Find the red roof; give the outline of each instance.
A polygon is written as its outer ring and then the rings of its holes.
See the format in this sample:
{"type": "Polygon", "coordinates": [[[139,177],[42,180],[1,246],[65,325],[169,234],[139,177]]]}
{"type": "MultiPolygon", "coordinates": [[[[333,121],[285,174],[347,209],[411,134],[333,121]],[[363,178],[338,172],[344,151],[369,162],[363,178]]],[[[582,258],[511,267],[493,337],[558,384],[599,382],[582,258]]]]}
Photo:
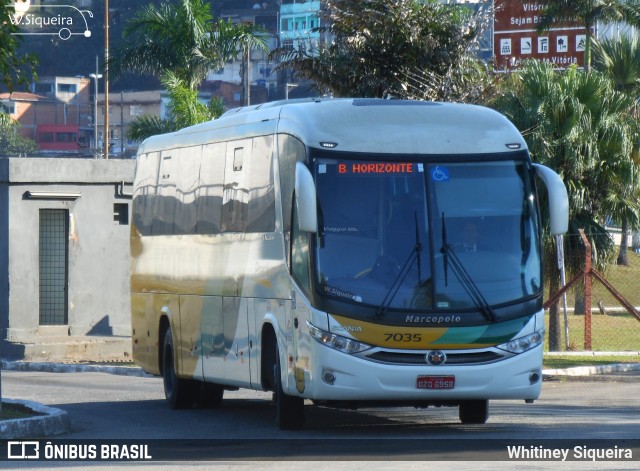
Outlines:
{"type": "Polygon", "coordinates": [[[0,99],[8,99],[16,101],[34,101],[47,100],[47,98],[39,95],[34,94],[27,92],[13,92],[11,93],[0,93],[0,99]]]}

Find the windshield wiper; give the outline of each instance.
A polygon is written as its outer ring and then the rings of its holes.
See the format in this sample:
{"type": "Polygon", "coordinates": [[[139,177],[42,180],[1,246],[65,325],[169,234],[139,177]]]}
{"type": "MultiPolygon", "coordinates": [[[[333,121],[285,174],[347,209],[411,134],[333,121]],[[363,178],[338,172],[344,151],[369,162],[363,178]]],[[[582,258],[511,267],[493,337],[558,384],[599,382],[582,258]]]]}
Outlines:
{"type": "Polygon", "coordinates": [[[418,264],[418,281],[421,282],[421,271],[420,267],[421,261],[422,244],[420,243],[417,210],[414,215],[416,242],[413,248],[385,296],[376,315],[376,318],[381,318],[389,307],[398,291],[406,278],[414,262],[417,260],[418,264]]]}
{"type": "Polygon", "coordinates": [[[442,237],[443,245],[440,251],[443,255],[443,265],[445,282],[445,286],[448,286],[448,267],[451,267],[454,274],[460,282],[472,301],[487,320],[492,322],[496,320],[495,313],[464,266],[459,259],[451,245],[447,243],[445,216],[444,211],[442,214],[442,237]]]}

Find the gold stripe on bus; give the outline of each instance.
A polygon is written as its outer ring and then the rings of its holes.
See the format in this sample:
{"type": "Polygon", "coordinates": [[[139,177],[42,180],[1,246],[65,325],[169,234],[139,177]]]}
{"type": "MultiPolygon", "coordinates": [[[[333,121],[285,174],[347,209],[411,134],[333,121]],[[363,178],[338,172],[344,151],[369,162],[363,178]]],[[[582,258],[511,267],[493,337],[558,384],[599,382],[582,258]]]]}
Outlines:
{"type": "MultiPolygon", "coordinates": [[[[333,319],[341,325],[338,329],[333,328],[331,332],[339,335],[347,333],[358,340],[362,342],[376,346],[400,349],[412,349],[421,350],[431,348],[435,348],[435,342],[443,336],[449,329],[445,327],[418,327],[412,326],[408,327],[384,325],[352,319],[336,315],[332,315],[333,319]]],[[[436,348],[444,348],[440,344],[436,348]]]]}

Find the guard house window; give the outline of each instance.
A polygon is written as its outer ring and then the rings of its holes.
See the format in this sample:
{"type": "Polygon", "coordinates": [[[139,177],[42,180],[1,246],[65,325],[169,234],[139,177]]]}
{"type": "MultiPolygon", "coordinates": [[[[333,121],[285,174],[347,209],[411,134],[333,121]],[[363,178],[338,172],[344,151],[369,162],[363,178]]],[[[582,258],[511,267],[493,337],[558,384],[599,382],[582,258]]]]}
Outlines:
{"type": "Polygon", "coordinates": [[[114,222],[120,225],[128,225],[129,221],[129,205],[126,203],[114,203],[114,222]]]}
{"type": "Polygon", "coordinates": [[[10,115],[16,114],[16,103],[13,101],[7,100],[3,100],[1,101],[0,102],[0,111],[1,111],[10,115]]]}
{"type": "Polygon", "coordinates": [[[77,88],[75,84],[71,84],[59,83],[57,86],[58,93],[76,93],[77,88]]]}
{"type": "Polygon", "coordinates": [[[68,242],[69,230],[67,210],[49,209],[40,209],[39,215],[39,325],[66,325],[68,321],[67,301],[68,297],[68,242]]]}
{"type": "Polygon", "coordinates": [[[53,93],[54,88],[54,84],[52,83],[36,83],[33,88],[33,92],[40,95],[47,95],[53,93]]]}

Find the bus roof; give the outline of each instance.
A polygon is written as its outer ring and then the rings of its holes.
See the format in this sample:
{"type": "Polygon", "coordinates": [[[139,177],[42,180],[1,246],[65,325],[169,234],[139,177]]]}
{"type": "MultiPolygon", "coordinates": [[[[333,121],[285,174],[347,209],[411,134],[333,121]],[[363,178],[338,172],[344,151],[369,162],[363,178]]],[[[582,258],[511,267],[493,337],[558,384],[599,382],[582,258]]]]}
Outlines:
{"type": "Polygon", "coordinates": [[[318,148],[332,148],[338,151],[416,154],[477,154],[510,152],[526,148],[526,143],[516,128],[504,116],[489,108],[465,104],[396,100],[342,98],[338,99],[308,99],[273,102],[230,110],[217,119],[168,134],[149,138],[140,147],[139,153],[279,132],[294,135],[308,146],[318,148]]]}

